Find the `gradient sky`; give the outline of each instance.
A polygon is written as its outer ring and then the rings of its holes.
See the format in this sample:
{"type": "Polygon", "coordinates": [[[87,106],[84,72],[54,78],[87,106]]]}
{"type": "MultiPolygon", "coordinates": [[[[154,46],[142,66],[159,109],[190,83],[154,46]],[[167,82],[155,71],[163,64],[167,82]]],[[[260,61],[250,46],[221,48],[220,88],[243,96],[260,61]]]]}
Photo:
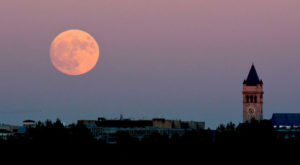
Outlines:
{"type": "Polygon", "coordinates": [[[247,76],[252,62],[254,62],[259,75],[264,81],[265,92],[264,117],[270,119],[273,112],[300,112],[300,0],[150,0],[21,0],[0,0],[0,123],[21,124],[23,119],[46,120],[59,118],[67,123],[75,122],[79,119],[95,119],[99,116],[110,118],[118,118],[121,113],[127,118],[145,118],[162,117],[173,119],[205,121],[208,127],[214,128],[219,124],[231,121],[238,123],[242,121],[242,82],[247,76]],[[68,29],[82,29],[91,34],[100,45],[100,60],[92,71],[82,76],[68,76],[59,72],[52,66],[49,56],[50,45],[55,36],[68,29]]]}

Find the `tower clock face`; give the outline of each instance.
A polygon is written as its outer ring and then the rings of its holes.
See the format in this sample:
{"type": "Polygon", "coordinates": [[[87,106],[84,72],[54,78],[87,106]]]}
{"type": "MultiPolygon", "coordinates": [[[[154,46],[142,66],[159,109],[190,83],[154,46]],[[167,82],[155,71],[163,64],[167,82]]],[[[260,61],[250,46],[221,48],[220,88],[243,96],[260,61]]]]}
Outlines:
{"type": "Polygon", "coordinates": [[[248,112],[251,116],[255,116],[254,115],[255,110],[253,108],[249,108],[248,112]]]}

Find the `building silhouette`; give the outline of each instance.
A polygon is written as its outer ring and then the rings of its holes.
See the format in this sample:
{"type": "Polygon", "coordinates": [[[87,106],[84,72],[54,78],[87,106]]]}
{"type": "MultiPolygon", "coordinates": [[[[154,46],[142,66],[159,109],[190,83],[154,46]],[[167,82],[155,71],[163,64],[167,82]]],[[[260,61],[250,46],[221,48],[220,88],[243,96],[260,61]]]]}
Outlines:
{"type": "Polygon", "coordinates": [[[100,139],[104,141],[109,144],[113,144],[117,142],[117,136],[119,132],[125,133],[134,138],[141,140],[145,137],[155,134],[164,135],[170,137],[176,134],[180,136],[184,135],[188,131],[199,131],[205,129],[205,122],[188,121],[174,120],[169,120],[162,118],[154,118],[150,120],[135,120],[125,119],[121,116],[119,120],[117,119],[107,119],[100,117],[96,120],[78,120],[77,123],[85,125],[91,132],[95,138],[100,139]]]}

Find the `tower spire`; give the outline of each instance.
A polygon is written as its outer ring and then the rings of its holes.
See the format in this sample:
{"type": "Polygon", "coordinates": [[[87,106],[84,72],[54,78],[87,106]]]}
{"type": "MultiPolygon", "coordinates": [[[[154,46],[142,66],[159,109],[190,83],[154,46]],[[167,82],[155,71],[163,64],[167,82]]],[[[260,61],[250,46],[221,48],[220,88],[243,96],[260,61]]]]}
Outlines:
{"type": "Polygon", "coordinates": [[[253,62],[247,78],[244,82],[244,84],[246,84],[248,86],[255,86],[259,84],[262,84],[262,81],[260,80],[254,65],[254,64],[253,62]]]}

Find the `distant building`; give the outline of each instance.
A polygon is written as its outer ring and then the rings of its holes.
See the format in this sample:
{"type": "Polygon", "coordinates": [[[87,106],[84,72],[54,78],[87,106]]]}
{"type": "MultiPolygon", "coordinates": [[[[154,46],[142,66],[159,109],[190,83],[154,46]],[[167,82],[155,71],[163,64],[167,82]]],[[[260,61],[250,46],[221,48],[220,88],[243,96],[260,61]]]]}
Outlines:
{"type": "Polygon", "coordinates": [[[19,126],[15,126],[6,124],[0,124],[0,139],[7,139],[7,137],[12,136],[18,133],[19,126]]]}
{"type": "Polygon", "coordinates": [[[280,128],[300,128],[300,113],[274,113],[272,116],[271,120],[274,124],[275,127],[280,128]]]}
{"type": "Polygon", "coordinates": [[[0,129],[0,139],[2,139],[6,140],[8,137],[13,135],[13,133],[5,129],[0,129]]]}
{"type": "Polygon", "coordinates": [[[252,65],[250,71],[246,80],[244,80],[243,85],[243,122],[248,122],[252,120],[250,119],[260,120],[264,119],[263,118],[263,93],[264,95],[263,86],[263,81],[259,79],[258,75],[254,66],[255,65],[252,65]]]}
{"type": "Polygon", "coordinates": [[[0,124],[0,130],[5,130],[10,131],[11,130],[11,126],[7,124],[0,124]]]}
{"type": "Polygon", "coordinates": [[[36,125],[35,121],[31,120],[24,120],[23,122],[23,126],[28,127],[35,127],[36,125]]]}
{"type": "Polygon", "coordinates": [[[95,124],[96,120],[79,120],[76,122],[84,125],[91,124],[95,124]]]}
{"type": "Polygon", "coordinates": [[[174,134],[178,134],[179,136],[183,135],[186,131],[193,130],[198,131],[205,128],[205,123],[203,122],[186,121],[174,120],[167,120],[163,118],[157,118],[150,120],[135,120],[123,119],[123,117],[118,120],[107,120],[104,118],[98,118],[98,120],[79,120],[78,123],[84,124],[88,128],[89,128],[92,133],[96,138],[101,139],[108,143],[116,143],[116,136],[118,132],[126,132],[131,136],[136,138],[140,140],[146,136],[153,135],[151,134],[157,133],[162,135],[166,135],[170,137],[174,135],[174,134]]]}
{"type": "Polygon", "coordinates": [[[32,120],[24,120],[23,123],[23,125],[18,128],[18,133],[20,134],[24,134],[28,128],[35,128],[36,126],[36,122],[32,120]]]}
{"type": "Polygon", "coordinates": [[[278,136],[285,139],[295,139],[300,137],[300,113],[274,113],[272,116],[271,120],[273,123],[278,136]]]}

